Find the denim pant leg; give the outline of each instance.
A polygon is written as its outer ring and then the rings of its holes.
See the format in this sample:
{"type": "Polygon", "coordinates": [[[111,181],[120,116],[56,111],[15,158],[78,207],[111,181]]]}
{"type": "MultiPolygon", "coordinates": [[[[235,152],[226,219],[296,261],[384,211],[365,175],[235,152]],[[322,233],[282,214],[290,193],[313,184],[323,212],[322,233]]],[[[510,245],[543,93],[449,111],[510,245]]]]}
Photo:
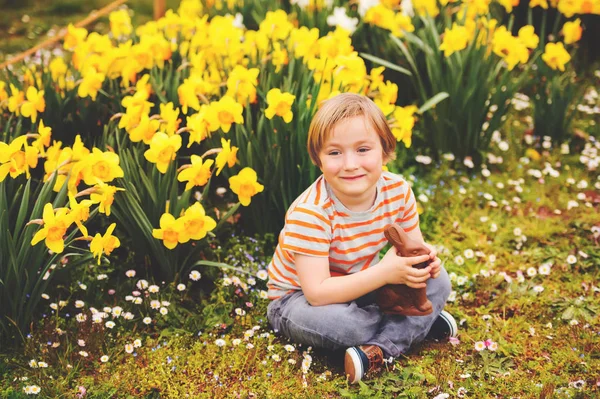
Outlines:
{"type": "Polygon", "coordinates": [[[432,303],[433,307],[433,311],[430,315],[424,316],[412,316],[384,315],[377,334],[367,343],[377,345],[381,347],[386,357],[390,356],[397,357],[402,353],[406,353],[413,344],[423,341],[431,328],[434,322],[441,312],[451,291],[451,285],[448,274],[442,266],[440,274],[435,280],[431,278],[427,280],[427,297],[432,303]]]}
{"type": "Polygon", "coordinates": [[[301,291],[297,291],[271,302],[268,306],[267,317],[274,330],[282,334],[294,342],[326,349],[335,350],[363,344],[372,339],[378,331],[382,316],[377,306],[364,297],[348,303],[319,306],[310,305],[301,291]]]}

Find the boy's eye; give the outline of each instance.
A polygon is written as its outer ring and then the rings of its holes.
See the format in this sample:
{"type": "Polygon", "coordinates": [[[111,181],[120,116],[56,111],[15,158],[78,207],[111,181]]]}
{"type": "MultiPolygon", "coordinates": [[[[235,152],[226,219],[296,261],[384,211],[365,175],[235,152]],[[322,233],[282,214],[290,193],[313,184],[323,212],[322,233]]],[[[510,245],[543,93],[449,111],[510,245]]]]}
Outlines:
{"type": "Polygon", "coordinates": [[[339,155],[340,153],[339,151],[335,150],[333,151],[331,151],[327,154],[330,155],[339,155]]]}
{"type": "Polygon", "coordinates": [[[363,147],[364,148],[361,148],[357,151],[362,152],[363,152],[363,153],[368,151],[371,149],[367,148],[363,147]]]}

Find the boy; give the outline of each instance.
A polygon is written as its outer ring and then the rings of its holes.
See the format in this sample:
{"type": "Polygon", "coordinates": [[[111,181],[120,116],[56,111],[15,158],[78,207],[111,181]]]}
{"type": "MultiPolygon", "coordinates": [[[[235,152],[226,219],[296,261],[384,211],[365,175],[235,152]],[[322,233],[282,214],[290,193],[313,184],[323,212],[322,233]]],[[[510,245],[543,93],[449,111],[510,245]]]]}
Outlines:
{"type": "Polygon", "coordinates": [[[384,357],[397,357],[412,345],[428,337],[437,338],[456,336],[456,322],[449,313],[441,311],[451,290],[450,282],[433,246],[429,255],[400,258],[393,246],[379,262],[379,251],[388,243],[382,231],[389,224],[397,222],[414,241],[423,242],[414,195],[408,184],[398,176],[382,170],[382,166],[394,158],[396,141],[389,128],[385,116],[369,98],[355,94],[345,93],[324,102],[311,123],[307,146],[311,159],[323,173],[289,208],[276,251],[269,267],[269,295],[268,318],[274,329],[296,342],[332,350],[346,348],[345,371],[350,383],[358,382],[366,373],[380,368],[384,357]],[[434,308],[430,315],[409,317],[382,313],[373,300],[373,292],[386,284],[405,284],[413,288],[425,288],[434,308]],[[426,269],[416,269],[411,266],[432,259],[426,269]]]}

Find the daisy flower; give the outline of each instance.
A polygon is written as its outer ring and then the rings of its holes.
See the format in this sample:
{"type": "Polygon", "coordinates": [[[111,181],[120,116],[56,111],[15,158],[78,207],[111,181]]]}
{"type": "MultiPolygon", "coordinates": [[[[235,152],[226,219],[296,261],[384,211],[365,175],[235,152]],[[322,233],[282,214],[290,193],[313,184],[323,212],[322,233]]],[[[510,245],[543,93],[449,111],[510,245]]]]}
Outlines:
{"type": "Polygon", "coordinates": [[[105,355],[103,355],[100,359],[101,362],[105,363],[109,360],[109,356],[105,355]]]}
{"type": "Polygon", "coordinates": [[[543,263],[545,264],[540,265],[538,269],[539,274],[542,275],[550,275],[551,265],[550,263],[543,263]]]}
{"type": "Polygon", "coordinates": [[[572,265],[576,263],[577,262],[577,258],[573,255],[568,255],[567,260],[566,258],[567,263],[571,264],[572,265]]]}
{"type": "Polygon", "coordinates": [[[194,281],[198,281],[201,277],[201,273],[196,270],[192,270],[189,275],[189,278],[194,281]]]}
{"type": "Polygon", "coordinates": [[[218,347],[222,347],[226,345],[226,341],[222,339],[217,339],[216,341],[215,339],[215,343],[218,347]]]}
{"type": "Polygon", "coordinates": [[[479,341],[475,343],[474,348],[477,352],[484,350],[486,347],[485,343],[483,341],[479,341]]]}
{"type": "Polygon", "coordinates": [[[178,291],[184,291],[186,288],[187,287],[183,284],[181,283],[176,286],[178,287],[176,287],[178,291]]]}
{"type": "Polygon", "coordinates": [[[125,347],[125,352],[129,354],[133,353],[134,349],[134,348],[133,344],[126,344],[125,347]]]}

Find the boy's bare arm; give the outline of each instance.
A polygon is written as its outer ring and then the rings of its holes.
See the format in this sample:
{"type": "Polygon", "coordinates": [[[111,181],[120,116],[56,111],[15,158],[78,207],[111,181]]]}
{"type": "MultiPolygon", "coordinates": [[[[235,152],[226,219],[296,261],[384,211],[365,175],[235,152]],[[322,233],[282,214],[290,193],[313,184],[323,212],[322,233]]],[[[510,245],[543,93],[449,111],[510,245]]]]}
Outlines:
{"type": "Polygon", "coordinates": [[[397,256],[395,249],[391,247],[379,264],[359,272],[344,276],[332,277],[329,271],[329,262],[327,258],[319,258],[295,253],[295,264],[302,290],[308,302],[314,306],[320,306],[337,303],[344,303],[352,301],[387,284],[406,284],[415,288],[421,288],[426,285],[425,281],[429,278],[430,267],[423,269],[412,268],[412,265],[420,263],[428,259],[428,255],[406,258],[397,256]]]}

